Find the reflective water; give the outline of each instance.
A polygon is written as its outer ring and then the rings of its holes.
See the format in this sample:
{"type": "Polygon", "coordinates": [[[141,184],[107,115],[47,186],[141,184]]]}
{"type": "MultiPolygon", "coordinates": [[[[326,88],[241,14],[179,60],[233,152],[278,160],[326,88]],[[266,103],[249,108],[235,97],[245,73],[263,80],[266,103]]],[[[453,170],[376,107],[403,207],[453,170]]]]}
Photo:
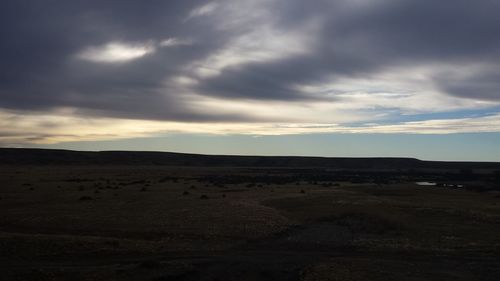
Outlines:
{"type": "Polygon", "coordinates": [[[435,186],[438,185],[434,182],[416,182],[417,185],[424,186],[435,186]]]}

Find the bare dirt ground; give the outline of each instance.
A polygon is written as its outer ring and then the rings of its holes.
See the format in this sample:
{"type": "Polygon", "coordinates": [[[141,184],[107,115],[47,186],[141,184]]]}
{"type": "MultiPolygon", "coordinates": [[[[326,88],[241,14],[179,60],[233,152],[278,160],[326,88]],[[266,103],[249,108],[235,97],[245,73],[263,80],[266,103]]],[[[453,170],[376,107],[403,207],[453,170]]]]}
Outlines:
{"type": "Polygon", "coordinates": [[[476,192],[458,188],[416,185],[412,182],[361,183],[344,179],[311,180],[302,169],[231,168],[141,167],[54,166],[48,167],[10,166],[0,168],[0,280],[308,280],[498,280],[500,273],[500,197],[498,192],[476,192]]]}

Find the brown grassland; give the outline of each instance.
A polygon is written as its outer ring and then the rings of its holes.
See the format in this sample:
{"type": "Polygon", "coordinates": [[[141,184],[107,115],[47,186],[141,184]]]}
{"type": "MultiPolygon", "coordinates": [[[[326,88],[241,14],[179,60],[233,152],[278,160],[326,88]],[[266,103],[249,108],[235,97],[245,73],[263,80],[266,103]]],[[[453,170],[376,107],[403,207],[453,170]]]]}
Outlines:
{"type": "Polygon", "coordinates": [[[123,166],[20,166],[10,165],[0,168],[0,280],[11,280],[308,280],[497,280],[500,275],[500,192],[493,190],[480,192],[455,186],[419,186],[410,178],[403,176],[385,181],[347,180],[338,171],[335,177],[314,176],[328,171],[317,169],[287,168],[123,166]]]}

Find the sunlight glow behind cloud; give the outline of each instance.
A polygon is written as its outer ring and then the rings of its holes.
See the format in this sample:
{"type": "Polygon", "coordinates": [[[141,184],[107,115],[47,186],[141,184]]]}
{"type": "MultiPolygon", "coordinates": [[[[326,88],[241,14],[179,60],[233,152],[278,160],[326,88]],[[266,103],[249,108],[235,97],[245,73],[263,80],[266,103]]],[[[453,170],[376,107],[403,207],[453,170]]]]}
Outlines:
{"type": "Polygon", "coordinates": [[[106,44],[102,46],[96,46],[88,47],[78,53],[77,57],[81,59],[93,62],[104,63],[110,63],[125,62],[137,59],[142,57],[155,51],[155,49],[151,42],[139,44],[129,44],[118,42],[112,42],[106,44]]]}
{"type": "Polygon", "coordinates": [[[330,123],[203,123],[191,123],[156,121],[106,118],[98,118],[90,119],[76,115],[42,115],[38,114],[22,116],[14,113],[0,112],[0,126],[4,129],[0,137],[0,145],[11,146],[21,146],[29,144],[49,144],[74,141],[88,141],[122,139],[141,137],[153,137],[164,134],[173,133],[203,134],[216,135],[246,135],[261,136],[330,133],[339,133],[418,134],[440,134],[497,132],[500,125],[500,114],[478,117],[430,120],[384,125],[374,123],[357,126],[352,126],[330,123]]]}

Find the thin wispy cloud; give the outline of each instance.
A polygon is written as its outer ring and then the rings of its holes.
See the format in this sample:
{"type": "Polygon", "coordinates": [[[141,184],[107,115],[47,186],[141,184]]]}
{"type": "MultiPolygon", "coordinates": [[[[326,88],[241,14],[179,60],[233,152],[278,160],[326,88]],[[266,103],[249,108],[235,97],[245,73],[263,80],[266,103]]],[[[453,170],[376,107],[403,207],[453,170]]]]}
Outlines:
{"type": "Polygon", "coordinates": [[[185,46],[190,45],[194,43],[192,40],[183,39],[175,38],[169,38],[160,42],[159,45],[161,47],[170,47],[185,46]]]}
{"type": "Polygon", "coordinates": [[[4,146],[35,144],[52,144],[64,142],[85,141],[114,140],[143,137],[152,137],[168,134],[195,134],[231,136],[235,135],[258,136],[270,136],[329,133],[344,134],[444,134],[469,133],[487,133],[496,132],[500,124],[500,114],[486,116],[455,119],[440,119],[397,123],[388,125],[373,123],[352,126],[329,123],[231,123],[224,122],[212,123],[192,123],[187,126],[184,122],[166,121],[156,121],[108,118],[95,118],[90,120],[82,117],[71,117],[59,115],[22,115],[1,113],[1,125],[3,129],[0,135],[0,144],[4,146]]]}
{"type": "Polygon", "coordinates": [[[191,19],[192,18],[199,17],[211,14],[218,8],[219,4],[220,3],[213,1],[215,2],[210,2],[197,7],[191,10],[188,15],[186,19],[187,20],[191,19]]]}

